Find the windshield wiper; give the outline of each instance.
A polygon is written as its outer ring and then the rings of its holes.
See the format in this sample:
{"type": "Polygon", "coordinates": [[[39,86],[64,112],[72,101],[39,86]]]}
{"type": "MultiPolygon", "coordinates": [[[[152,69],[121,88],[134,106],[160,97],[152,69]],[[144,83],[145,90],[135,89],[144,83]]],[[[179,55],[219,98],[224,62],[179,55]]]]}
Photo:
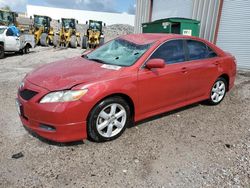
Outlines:
{"type": "Polygon", "coordinates": [[[100,59],[95,58],[91,58],[85,57],[89,60],[90,60],[98,62],[104,64],[108,64],[108,63],[100,59]]]}

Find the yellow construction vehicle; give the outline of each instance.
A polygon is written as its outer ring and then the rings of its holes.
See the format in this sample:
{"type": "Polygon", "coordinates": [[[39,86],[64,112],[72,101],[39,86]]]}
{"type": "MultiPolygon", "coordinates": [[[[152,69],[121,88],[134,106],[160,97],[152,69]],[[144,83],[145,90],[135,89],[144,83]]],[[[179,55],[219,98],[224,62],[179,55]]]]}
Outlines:
{"type": "Polygon", "coordinates": [[[76,24],[78,24],[78,22],[76,19],[70,18],[62,18],[61,21],[61,27],[60,32],[59,32],[54,36],[54,40],[53,43],[55,47],[59,46],[64,47],[69,47],[75,48],[80,45],[80,34],[76,29],[76,24]]]}
{"type": "Polygon", "coordinates": [[[95,48],[99,46],[104,44],[104,37],[103,30],[103,26],[105,26],[102,21],[90,20],[88,20],[90,21],[85,23],[88,24],[89,22],[88,30],[87,28],[87,33],[83,36],[82,41],[82,48],[86,49],[89,48],[95,48]]]}
{"type": "Polygon", "coordinates": [[[22,33],[27,32],[25,31],[29,32],[29,26],[28,24],[24,25],[20,25],[22,24],[18,23],[17,19],[18,15],[16,12],[13,12],[8,10],[4,10],[0,9],[0,26],[13,26],[17,27],[20,31],[22,33]]]}
{"type": "Polygon", "coordinates": [[[17,13],[6,10],[4,10],[0,9],[0,25],[8,26],[13,25],[17,26],[18,25],[17,22],[16,17],[17,19],[18,15],[17,13]]]}
{"type": "Polygon", "coordinates": [[[31,29],[32,34],[34,34],[35,38],[35,42],[37,46],[39,44],[43,46],[48,46],[48,45],[53,43],[54,32],[52,27],[50,25],[50,21],[53,20],[49,17],[48,16],[34,15],[34,21],[32,26],[31,29]]]}

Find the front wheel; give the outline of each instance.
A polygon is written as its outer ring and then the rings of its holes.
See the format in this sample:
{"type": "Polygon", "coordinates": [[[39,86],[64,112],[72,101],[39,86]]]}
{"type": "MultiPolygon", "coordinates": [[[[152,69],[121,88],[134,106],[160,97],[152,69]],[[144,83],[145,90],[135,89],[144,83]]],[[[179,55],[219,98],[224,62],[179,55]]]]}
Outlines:
{"type": "Polygon", "coordinates": [[[87,129],[89,138],[94,141],[99,142],[109,141],[118,138],[125,130],[128,125],[132,121],[131,117],[130,108],[126,101],[120,97],[111,97],[113,98],[108,98],[96,105],[90,113],[88,120],[88,127],[87,129]]]}
{"type": "Polygon", "coordinates": [[[221,77],[217,79],[213,85],[211,90],[210,93],[210,97],[208,101],[211,105],[216,105],[220,103],[224,98],[226,94],[227,85],[227,81],[223,78],[221,77]]]}
{"type": "Polygon", "coordinates": [[[77,42],[77,37],[74,35],[72,35],[70,39],[70,46],[73,48],[77,48],[78,43],[77,42]]]}
{"type": "Polygon", "coordinates": [[[48,46],[49,44],[49,39],[48,34],[44,33],[43,32],[40,38],[40,44],[43,46],[48,46]]]}

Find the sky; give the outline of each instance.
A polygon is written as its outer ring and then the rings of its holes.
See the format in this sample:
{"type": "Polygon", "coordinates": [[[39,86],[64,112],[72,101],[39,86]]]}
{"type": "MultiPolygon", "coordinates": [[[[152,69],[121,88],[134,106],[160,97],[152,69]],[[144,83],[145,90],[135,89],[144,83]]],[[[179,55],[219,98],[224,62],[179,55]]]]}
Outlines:
{"type": "Polygon", "coordinates": [[[99,11],[110,12],[122,13],[135,14],[135,6],[136,0],[0,0],[0,8],[6,6],[6,5],[10,7],[12,11],[22,12],[26,12],[26,4],[37,5],[61,8],[80,9],[85,10],[99,11]]]}

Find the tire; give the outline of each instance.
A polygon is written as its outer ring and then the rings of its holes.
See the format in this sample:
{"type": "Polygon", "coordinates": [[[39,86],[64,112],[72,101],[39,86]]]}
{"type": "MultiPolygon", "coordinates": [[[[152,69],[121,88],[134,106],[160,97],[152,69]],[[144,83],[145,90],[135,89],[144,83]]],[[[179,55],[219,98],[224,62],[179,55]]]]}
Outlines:
{"type": "Polygon", "coordinates": [[[74,35],[72,35],[70,39],[70,46],[73,48],[77,48],[77,37],[74,35]]]}
{"type": "Polygon", "coordinates": [[[224,78],[220,77],[215,81],[215,82],[212,87],[210,91],[210,97],[208,101],[209,104],[212,105],[218,105],[224,98],[225,97],[228,85],[227,81],[224,78]]]}
{"type": "Polygon", "coordinates": [[[85,36],[83,36],[82,39],[82,49],[87,49],[88,47],[88,43],[87,45],[88,38],[85,36]]]}
{"type": "Polygon", "coordinates": [[[126,101],[123,98],[119,97],[113,97],[105,99],[99,103],[91,110],[87,123],[87,131],[89,139],[96,142],[103,142],[113,140],[119,137],[124,132],[126,128],[132,121],[131,115],[130,108],[126,101]]]}
{"type": "Polygon", "coordinates": [[[99,46],[102,46],[104,43],[104,38],[100,38],[100,41],[99,46]]]}
{"type": "Polygon", "coordinates": [[[29,52],[29,46],[27,44],[23,50],[25,50],[23,52],[24,54],[28,54],[29,52]]]}
{"type": "Polygon", "coordinates": [[[58,47],[59,36],[58,35],[54,35],[53,40],[53,45],[54,47],[58,47]]]}
{"type": "Polygon", "coordinates": [[[49,41],[48,34],[44,33],[43,32],[40,38],[40,42],[41,46],[48,46],[49,45],[49,41]]]}
{"type": "Polygon", "coordinates": [[[0,45],[0,59],[4,58],[4,46],[2,45],[0,45]]]}
{"type": "Polygon", "coordinates": [[[77,46],[80,46],[81,44],[81,40],[80,36],[78,37],[77,38],[77,46]]]}

